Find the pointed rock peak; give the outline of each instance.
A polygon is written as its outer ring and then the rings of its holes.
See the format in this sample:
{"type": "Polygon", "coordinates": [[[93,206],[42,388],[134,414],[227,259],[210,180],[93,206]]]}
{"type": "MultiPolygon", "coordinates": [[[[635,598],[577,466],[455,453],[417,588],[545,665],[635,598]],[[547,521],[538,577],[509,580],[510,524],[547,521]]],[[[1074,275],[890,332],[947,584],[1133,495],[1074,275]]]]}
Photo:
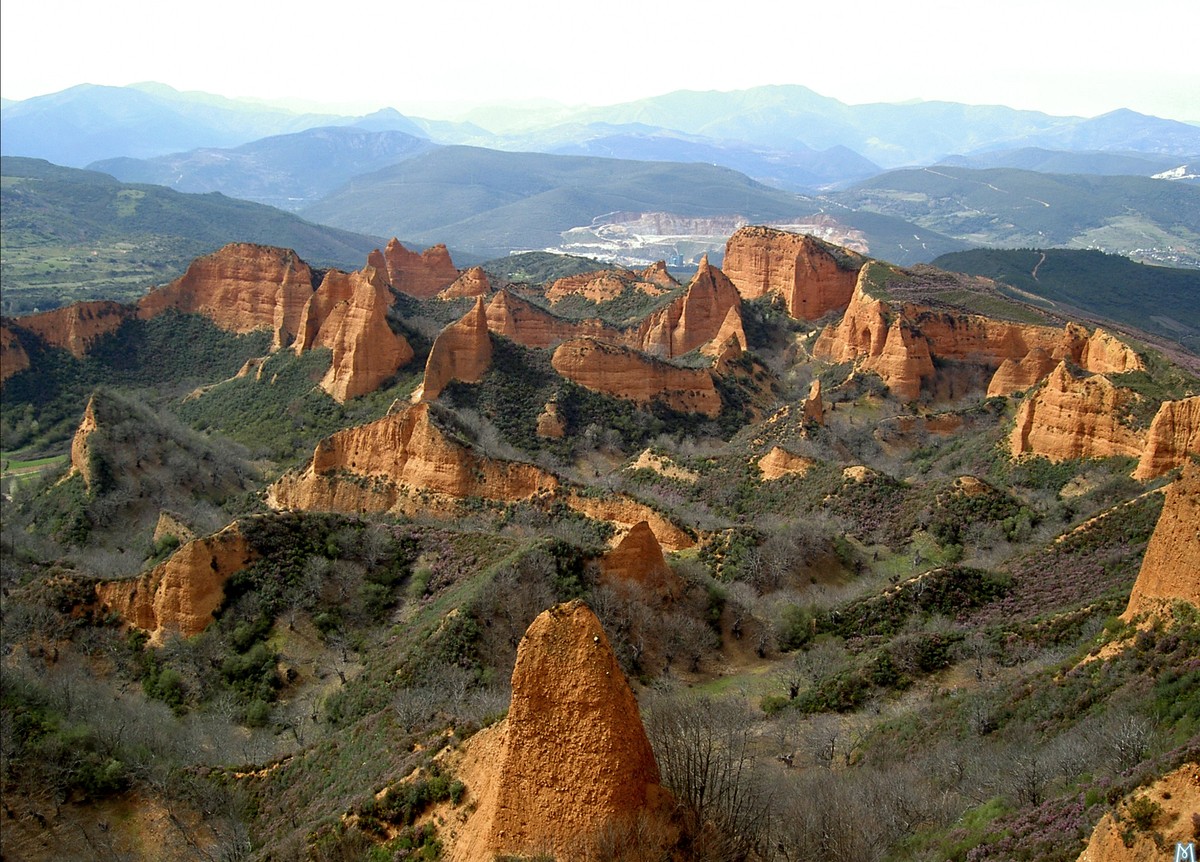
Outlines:
{"type": "Polygon", "coordinates": [[[386,273],[387,265],[383,252],[376,248],[368,256],[367,261],[367,265],[380,271],[386,273]]]}
{"type": "Polygon", "coordinates": [[[471,310],[457,321],[449,325],[437,336],[428,356],[423,385],[413,394],[413,401],[427,401],[436,399],[450,381],[455,380],[470,383],[479,382],[491,364],[493,350],[484,300],[481,295],[476,300],[471,310]]]}
{"type": "Polygon", "coordinates": [[[618,586],[630,583],[636,584],[664,598],[674,596],[681,586],[677,577],[667,564],[660,545],[648,522],[644,520],[633,526],[614,549],[602,556],[600,563],[604,575],[618,586]]]}
{"type": "Polygon", "coordinates": [[[97,394],[93,393],[89,398],[82,419],[73,436],[70,452],[71,473],[82,475],[86,489],[90,489],[95,478],[92,472],[91,448],[89,444],[92,434],[98,429],[99,425],[97,418],[97,394]]]}
{"type": "Polygon", "coordinates": [[[486,271],[481,266],[474,266],[464,272],[448,287],[437,295],[439,299],[452,299],[466,297],[481,297],[491,293],[492,287],[490,279],[486,271]]]}
{"type": "Polygon", "coordinates": [[[582,601],[552,606],[533,621],[521,641],[512,678],[512,698],[502,745],[489,772],[491,784],[449,855],[450,860],[492,859],[497,854],[568,853],[610,826],[655,810],[666,801],[658,770],[635,699],[597,617],[582,601]]]}
{"type": "Polygon", "coordinates": [[[824,419],[824,414],[821,390],[821,384],[819,379],[814,379],[810,387],[810,391],[808,397],[804,403],[803,414],[806,421],[814,422],[818,425],[823,425],[824,419]]]}
{"type": "Polygon", "coordinates": [[[669,289],[676,287],[679,284],[669,272],[664,261],[660,260],[651,265],[641,272],[638,276],[640,280],[669,289]]]}

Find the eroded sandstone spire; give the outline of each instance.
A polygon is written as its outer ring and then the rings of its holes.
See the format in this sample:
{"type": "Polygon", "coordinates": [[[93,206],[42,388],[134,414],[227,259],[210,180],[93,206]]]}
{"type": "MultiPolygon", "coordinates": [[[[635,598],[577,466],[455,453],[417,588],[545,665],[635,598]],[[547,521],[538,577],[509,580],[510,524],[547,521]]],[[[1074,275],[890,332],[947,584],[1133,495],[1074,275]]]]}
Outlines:
{"type": "Polygon", "coordinates": [[[667,798],[636,701],[596,615],[578,599],[543,612],[531,624],[519,646],[512,678],[512,704],[487,763],[471,764],[468,790],[479,805],[447,853],[452,862],[489,862],[498,855],[552,852],[560,858],[588,858],[588,839],[609,825],[630,821],[644,813],[659,810],[667,798]]]}

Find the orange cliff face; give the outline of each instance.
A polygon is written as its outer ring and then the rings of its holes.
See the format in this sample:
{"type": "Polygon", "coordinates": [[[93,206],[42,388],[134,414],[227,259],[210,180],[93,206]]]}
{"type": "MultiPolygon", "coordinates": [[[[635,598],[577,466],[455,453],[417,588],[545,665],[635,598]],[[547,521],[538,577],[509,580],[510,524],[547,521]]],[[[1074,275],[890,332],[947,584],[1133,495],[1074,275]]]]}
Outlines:
{"type": "Polygon", "coordinates": [[[893,304],[871,295],[868,285],[884,265],[871,262],[865,265],[841,321],[824,329],[813,346],[814,357],[833,362],[855,362],[864,370],[876,372],[901,399],[913,400],[934,389],[938,378],[934,360],[946,360],[991,373],[987,395],[1010,395],[1040,382],[1061,361],[1066,359],[1092,373],[1119,373],[1144,367],[1137,352],[1100,328],[1092,332],[1072,323],[1062,328],[996,320],[964,312],[948,312],[912,304],[893,304]]]}
{"type": "Polygon", "coordinates": [[[832,311],[844,309],[848,305],[865,258],[847,250],[834,248],[812,237],[759,226],[739,228],[728,240],[722,269],[744,298],[751,299],[775,293],[782,297],[791,316],[805,320],[815,320],[832,311]]]}
{"type": "Polygon", "coordinates": [[[369,266],[362,271],[348,274],[335,270],[329,271],[317,291],[310,296],[299,317],[294,348],[298,354],[318,347],[330,347],[333,355],[331,367],[320,383],[321,387],[339,402],[373,391],[414,357],[413,351],[404,336],[392,332],[387,319],[387,312],[391,304],[391,293],[378,270],[369,266]]]}
{"type": "Polygon", "coordinates": [[[624,337],[622,331],[606,326],[596,318],[579,321],[569,321],[552,314],[506,290],[501,290],[495,294],[485,310],[489,329],[493,332],[525,346],[533,348],[551,348],[571,339],[588,336],[617,341],[624,337]]]}
{"type": "Polygon", "coordinates": [[[139,301],[136,312],[141,319],[150,319],[168,309],[200,314],[210,319],[220,328],[240,334],[268,328],[273,331],[273,349],[288,345],[295,336],[303,307],[313,293],[314,277],[310,267],[291,250],[245,243],[234,243],[192,262],[183,276],[170,284],[152,291],[139,301]]]}
{"type": "Polygon", "coordinates": [[[680,356],[716,340],[721,340],[722,346],[731,338],[736,339],[744,351],[747,339],[742,329],[741,298],[733,284],[720,269],[710,265],[705,254],[685,293],[666,307],[654,312],[643,321],[632,338],[627,337],[623,340],[630,346],[651,354],[668,358],[680,356]]]}
{"type": "Polygon", "coordinates": [[[460,275],[452,261],[445,245],[438,244],[419,254],[408,250],[394,237],[388,243],[382,253],[373,254],[367,262],[384,272],[387,280],[395,289],[419,299],[433,298],[456,281],[460,275]]]}
{"type": "Polygon", "coordinates": [[[151,633],[151,643],[160,645],[169,633],[191,638],[205,629],[224,599],[223,587],[228,578],[254,561],[257,556],[235,523],[216,534],[187,543],[167,560],[137,579],[98,583],[96,593],[100,604],[118,613],[131,625],[151,633]]]}
{"type": "Polygon", "coordinates": [[[559,858],[595,859],[594,841],[606,828],[631,824],[640,817],[665,817],[672,801],[660,784],[660,774],[633,695],[598,619],[584,603],[577,601],[549,608],[533,621],[519,645],[512,681],[512,701],[506,720],[471,739],[460,770],[476,808],[447,848],[449,862],[489,862],[501,854],[554,854],[559,858]]]}
{"type": "Polygon", "coordinates": [[[1132,477],[1144,481],[1156,478],[1185,463],[1191,455],[1200,455],[1200,395],[1181,400],[1163,402],[1149,427],[1147,443],[1132,477]]]}
{"type": "Polygon", "coordinates": [[[1149,543],[1123,619],[1130,621],[1140,614],[1157,612],[1178,599],[1200,607],[1200,464],[1188,459],[1180,478],[1168,487],[1162,511],[1149,543]]]}
{"type": "Polygon", "coordinates": [[[479,382],[491,364],[493,349],[483,299],[479,296],[474,306],[464,317],[442,330],[433,343],[426,365],[423,385],[413,394],[413,401],[435,400],[450,381],[455,380],[471,383],[479,382]]]}
{"type": "Polygon", "coordinates": [[[1117,387],[1103,375],[1075,376],[1064,361],[1051,372],[1043,387],[1026,398],[1019,408],[1010,441],[1011,454],[1015,457],[1028,453],[1043,456],[1053,461],[1082,458],[1140,455],[1144,446],[1145,432],[1137,430],[1124,422],[1137,395],[1128,390],[1117,387]]]}
{"type": "Polygon", "coordinates": [[[698,413],[711,418],[720,414],[721,402],[710,372],[704,369],[681,368],[651,358],[631,349],[591,338],[580,338],[561,344],[552,355],[552,365],[559,374],[588,389],[643,404],[658,401],[679,412],[698,413]]]}
{"type": "Polygon", "coordinates": [[[453,439],[434,422],[431,404],[422,401],[367,425],[340,431],[320,442],[309,465],[302,472],[286,474],[268,490],[268,504],[276,508],[355,512],[414,511],[422,507],[417,495],[427,492],[457,501],[471,496],[504,501],[524,500],[556,490],[557,478],[533,465],[490,459],[476,453],[466,443],[453,439]]]}
{"type": "Polygon", "coordinates": [[[30,367],[30,361],[28,356],[16,335],[6,323],[0,323],[0,382],[30,367]]]}
{"type": "Polygon", "coordinates": [[[75,303],[65,307],[16,319],[12,323],[40,338],[49,346],[64,349],[78,359],[84,358],[99,338],[116,330],[134,314],[129,307],[112,301],[103,300],[75,303]]]}

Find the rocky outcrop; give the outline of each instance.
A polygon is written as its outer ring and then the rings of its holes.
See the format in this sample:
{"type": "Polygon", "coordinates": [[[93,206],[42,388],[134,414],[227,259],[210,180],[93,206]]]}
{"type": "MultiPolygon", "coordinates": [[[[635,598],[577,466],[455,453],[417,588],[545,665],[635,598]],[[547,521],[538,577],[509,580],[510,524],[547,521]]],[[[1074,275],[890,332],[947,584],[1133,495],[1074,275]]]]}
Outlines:
{"type": "Polygon", "coordinates": [[[624,335],[620,330],[606,326],[596,318],[579,321],[568,321],[550,313],[506,290],[497,292],[488,305],[486,311],[489,329],[493,332],[525,346],[535,348],[550,348],[572,339],[586,336],[601,338],[615,342],[623,339],[624,335]]]}
{"type": "Polygon", "coordinates": [[[1194,817],[1200,810],[1200,764],[1185,763],[1149,786],[1134,791],[1121,801],[1116,812],[1106,814],[1095,827],[1087,845],[1076,862],[1158,862],[1179,858],[1174,852],[1177,845],[1199,844],[1194,817]],[[1151,805],[1142,805],[1143,809],[1152,813],[1150,822],[1139,823],[1129,812],[1130,804],[1138,799],[1146,799],[1151,805]]]}
{"type": "Polygon", "coordinates": [[[633,350],[591,338],[580,338],[561,344],[552,355],[552,365],[559,374],[588,389],[643,404],[658,401],[677,411],[714,417],[720,413],[721,402],[710,373],[705,369],[680,368],[648,357],[633,350]]]}
{"type": "Polygon", "coordinates": [[[438,413],[434,405],[424,402],[412,405],[372,423],[338,432],[318,443],[312,459],[304,470],[283,476],[268,491],[268,502],[272,507],[353,512],[414,511],[423,507],[420,498],[439,495],[454,502],[469,497],[508,501],[524,500],[557,489],[556,477],[532,465],[486,458],[452,432],[445,431],[434,418],[438,413]]]}
{"type": "Polygon", "coordinates": [[[481,267],[475,265],[464,272],[449,286],[443,290],[437,295],[439,299],[446,300],[461,298],[486,296],[492,292],[492,286],[487,272],[481,267]]]}
{"type": "Polygon", "coordinates": [[[645,449],[640,454],[638,458],[629,465],[629,469],[645,469],[666,477],[690,484],[697,482],[699,478],[698,474],[681,466],[666,456],[658,454],[649,449],[645,449]]]}
{"type": "Polygon", "coordinates": [[[591,518],[612,523],[620,530],[629,530],[644,520],[648,524],[660,546],[667,551],[678,552],[695,546],[695,539],[665,516],[650,507],[631,498],[619,494],[602,497],[593,497],[573,492],[565,495],[563,499],[567,506],[591,518]]]}
{"type": "Polygon", "coordinates": [[[153,533],[153,542],[158,543],[169,536],[173,536],[182,543],[190,542],[196,538],[195,532],[176,515],[166,511],[161,511],[153,533]]]}
{"type": "Polygon", "coordinates": [[[987,397],[1011,395],[1028,389],[1043,380],[1058,363],[1045,349],[1039,347],[1031,350],[1018,361],[1008,358],[1003,360],[990,381],[987,390],[987,397]]]}
{"type": "Polygon", "coordinates": [[[788,452],[777,445],[776,446],[759,459],[757,465],[764,481],[773,481],[788,475],[794,475],[803,476],[816,464],[815,460],[788,452]]]}
{"type": "Polygon", "coordinates": [[[851,251],[827,244],[811,236],[795,234],[767,227],[754,226],[740,228],[727,242],[723,270],[744,298],[751,299],[770,294],[779,294],[792,317],[805,320],[815,320],[830,312],[847,308],[865,259],[851,251]]]}
{"type": "Polygon", "coordinates": [[[332,350],[332,365],[319,385],[339,403],[375,390],[413,357],[413,351],[404,337],[392,331],[386,318],[392,297],[381,273],[370,265],[361,271],[349,274],[334,270],[328,272],[316,292],[311,294],[299,317],[294,348],[297,354],[316,348],[327,347],[332,350]]]}
{"type": "Polygon", "coordinates": [[[16,319],[14,323],[23,329],[37,336],[49,346],[66,350],[78,359],[84,358],[100,338],[115,331],[128,319],[134,315],[131,308],[112,301],[103,300],[75,303],[65,307],[16,319]]]}
{"type": "Polygon", "coordinates": [[[1167,489],[1163,509],[1149,543],[1123,619],[1128,621],[1141,614],[1158,610],[1174,601],[1181,600],[1200,606],[1200,464],[1189,459],[1180,478],[1167,489]]]}
{"type": "Polygon", "coordinates": [[[584,603],[576,601],[546,610],[533,621],[519,645],[512,681],[512,703],[486,759],[473,755],[474,740],[465,757],[469,792],[477,806],[447,851],[449,862],[486,862],[504,855],[554,854],[557,858],[593,859],[592,839],[603,829],[635,820],[640,815],[665,813],[669,801],[633,695],[598,619],[584,603]]]}
{"type": "Polygon", "coordinates": [[[820,383],[819,379],[814,379],[811,384],[809,394],[803,405],[803,416],[805,421],[819,425],[824,425],[824,410],[820,383]]]}
{"type": "Polygon", "coordinates": [[[1144,481],[1156,478],[1184,464],[1190,455],[1200,454],[1200,395],[1181,400],[1163,402],[1150,425],[1146,444],[1133,475],[1135,479],[1144,481]]]}
{"type": "Polygon", "coordinates": [[[30,367],[29,357],[17,336],[10,328],[6,322],[0,324],[0,382],[30,367]]]}
{"type": "Polygon", "coordinates": [[[93,482],[91,455],[89,440],[99,427],[96,415],[96,397],[94,393],[89,399],[85,409],[83,417],[73,436],[70,452],[70,473],[82,475],[85,486],[90,489],[93,482]]]}
{"type": "Polygon", "coordinates": [[[170,284],[152,291],[140,300],[137,306],[137,315],[143,319],[152,318],[169,309],[204,315],[220,328],[234,333],[246,333],[261,329],[272,329],[274,349],[288,345],[296,335],[302,311],[314,291],[314,277],[310,267],[291,250],[245,243],[234,243],[192,262],[183,276],[170,284]]]}
{"type": "Polygon", "coordinates": [[[726,361],[739,357],[747,348],[747,343],[740,308],[735,306],[729,308],[725,319],[717,333],[709,342],[700,348],[701,353],[715,358],[714,367],[720,370],[726,361]]]}
{"type": "Polygon", "coordinates": [[[569,296],[578,295],[592,302],[601,303],[613,300],[629,289],[637,290],[655,297],[679,286],[666,269],[665,262],[660,261],[639,273],[621,269],[603,270],[564,277],[556,280],[546,291],[546,296],[553,304],[569,296]]]}
{"type": "Polygon", "coordinates": [[[715,339],[725,329],[726,340],[731,337],[737,339],[742,349],[746,346],[745,333],[741,330],[740,299],[738,291],[721,270],[709,264],[705,254],[686,292],[667,306],[652,313],[639,326],[634,336],[625,338],[627,345],[657,356],[672,358],[685,354],[715,339]],[[736,315],[731,321],[729,312],[736,309],[736,315]]]}
{"type": "Polygon", "coordinates": [[[634,584],[646,592],[664,598],[675,596],[682,591],[682,583],[668,565],[652,529],[646,521],[641,521],[628,531],[615,547],[600,558],[600,567],[602,575],[607,582],[619,588],[627,584],[634,584]]]}
{"type": "Polygon", "coordinates": [[[558,412],[556,402],[550,401],[545,404],[537,420],[537,436],[544,439],[561,439],[565,436],[566,430],[565,422],[558,412]]]}
{"type": "Polygon", "coordinates": [[[888,279],[891,269],[871,261],[864,266],[840,323],[825,328],[814,345],[813,356],[831,362],[856,362],[860,368],[877,373],[898,396],[908,401],[935,390],[938,377],[953,374],[953,369],[937,372],[937,364],[958,366],[959,372],[970,368],[989,376],[988,395],[1008,395],[1034,386],[1064,359],[1091,373],[1118,373],[1143,367],[1142,360],[1134,350],[1103,330],[1091,332],[1073,323],[1061,328],[996,320],[973,314],[940,310],[913,304],[896,303],[880,298],[872,285],[888,279]]]}
{"type": "Polygon", "coordinates": [[[1028,453],[1043,456],[1053,461],[1081,458],[1141,455],[1145,435],[1126,422],[1132,403],[1138,396],[1128,390],[1117,387],[1103,375],[1085,375],[1077,377],[1063,361],[1050,374],[1042,388],[1029,396],[1020,406],[1010,441],[1011,454],[1015,457],[1028,453]]]}
{"type": "Polygon", "coordinates": [[[397,239],[392,238],[381,254],[373,254],[367,263],[381,269],[392,287],[411,296],[421,299],[433,298],[456,281],[460,275],[452,261],[445,245],[439,244],[431,247],[419,254],[404,247],[397,239]]]}
{"type": "Polygon", "coordinates": [[[101,607],[119,613],[130,625],[151,633],[151,643],[161,644],[169,633],[191,638],[205,629],[224,600],[223,587],[228,578],[254,561],[258,557],[235,523],[216,534],[187,543],[170,558],[149,572],[134,580],[106,582],[97,585],[96,592],[101,607]]]}
{"type": "Polygon", "coordinates": [[[478,297],[474,306],[463,318],[449,325],[439,333],[432,346],[426,365],[423,384],[412,396],[412,401],[435,400],[447,384],[453,380],[471,383],[479,382],[491,364],[493,349],[483,299],[478,297]]]}

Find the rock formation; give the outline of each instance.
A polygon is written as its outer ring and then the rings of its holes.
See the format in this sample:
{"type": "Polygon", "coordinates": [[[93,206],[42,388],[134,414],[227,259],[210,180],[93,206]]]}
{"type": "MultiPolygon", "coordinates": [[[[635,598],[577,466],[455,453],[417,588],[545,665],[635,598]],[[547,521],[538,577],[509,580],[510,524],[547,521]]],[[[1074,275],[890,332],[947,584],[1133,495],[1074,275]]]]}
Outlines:
{"type": "Polygon", "coordinates": [[[660,546],[667,551],[678,552],[695,546],[695,540],[665,516],[648,506],[624,495],[609,495],[602,497],[594,497],[572,492],[561,497],[567,506],[591,518],[611,523],[623,530],[631,529],[643,520],[648,524],[660,546]]]}
{"type": "Polygon", "coordinates": [[[555,303],[569,296],[577,295],[596,303],[603,303],[617,298],[628,289],[638,290],[651,296],[657,296],[679,286],[666,269],[665,263],[661,261],[638,273],[619,269],[603,270],[564,277],[556,280],[546,291],[546,298],[555,303]]]}
{"type": "Polygon", "coordinates": [[[484,296],[490,294],[492,290],[490,279],[486,271],[482,267],[476,266],[470,268],[461,274],[456,280],[437,295],[439,299],[447,300],[459,298],[484,296]]]}
{"type": "Polygon", "coordinates": [[[557,489],[557,478],[533,465],[485,458],[451,433],[443,430],[435,420],[436,408],[427,402],[412,405],[369,424],[337,432],[319,443],[312,459],[303,472],[286,474],[268,490],[268,502],[272,507],[353,512],[366,511],[414,511],[421,507],[418,495],[440,495],[454,502],[471,496],[506,501],[524,500],[557,489]]]}
{"type": "Polygon", "coordinates": [[[813,459],[793,454],[780,447],[776,446],[759,459],[757,465],[764,481],[773,481],[788,475],[796,475],[803,476],[817,463],[813,459]]]}
{"type": "Polygon", "coordinates": [[[988,385],[987,397],[1011,395],[1028,389],[1043,380],[1058,363],[1045,349],[1039,347],[1031,350],[1018,361],[1008,358],[1003,360],[988,385]]]}
{"type": "Polygon", "coordinates": [[[647,521],[641,521],[628,531],[614,548],[600,558],[600,567],[604,578],[618,588],[626,584],[635,584],[647,592],[664,598],[676,595],[682,590],[682,584],[667,564],[661,547],[647,521]]]}
{"type": "Polygon", "coordinates": [[[700,352],[715,358],[714,367],[720,370],[726,362],[739,356],[747,349],[747,343],[740,308],[732,305],[727,312],[725,320],[715,336],[706,344],[700,348],[700,352]]]}
{"type": "Polygon", "coordinates": [[[1141,455],[1145,432],[1138,431],[1125,422],[1136,394],[1116,386],[1103,375],[1075,376],[1063,361],[1050,374],[1042,388],[1029,396],[1020,406],[1010,441],[1011,454],[1015,457],[1028,453],[1044,456],[1053,461],[1080,458],[1141,455]]]}
{"type": "Polygon", "coordinates": [[[90,489],[93,481],[90,446],[88,441],[98,428],[96,413],[96,397],[94,393],[89,399],[85,409],[83,417],[73,436],[70,452],[70,473],[82,475],[86,487],[90,489]]]}
{"type": "Polygon", "coordinates": [[[413,395],[413,401],[435,400],[450,381],[455,380],[471,383],[479,382],[491,364],[493,348],[483,300],[480,296],[471,310],[459,320],[445,327],[439,334],[432,345],[426,365],[423,384],[413,395]]]}
{"type": "Polygon", "coordinates": [[[717,338],[725,330],[725,339],[736,338],[744,351],[746,344],[745,333],[741,330],[740,299],[738,291],[721,270],[710,265],[705,254],[685,293],[667,306],[652,313],[640,325],[635,335],[625,339],[628,345],[648,353],[666,358],[681,356],[717,338]],[[738,312],[731,321],[730,312],[735,308],[738,312]]]}
{"type": "Polygon", "coordinates": [[[1152,612],[1179,599],[1200,606],[1200,464],[1189,459],[1180,478],[1167,489],[1163,509],[1149,543],[1123,619],[1128,621],[1143,613],[1152,612]]]}
{"type": "Polygon", "coordinates": [[[821,393],[821,385],[819,379],[814,379],[811,384],[809,394],[804,403],[803,410],[804,421],[824,425],[824,411],[821,393]]]}
{"type": "Polygon", "coordinates": [[[140,577],[132,580],[105,582],[97,585],[96,593],[101,606],[119,614],[131,625],[151,633],[151,643],[161,644],[169,633],[191,638],[205,629],[224,599],[223,586],[228,578],[258,558],[235,523],[216,534],[187,543],[166,561],[140,577]]]}
{"type": "Polygon", "coordinates": [[[432,298],[455,282],[460,277],[445,246],[440,244],[430,247],[420,254],[408,250],[395,237],[387,243],[383,253],[374,253],[367,262],[386,273],[387,281],[399,291],[420,299],[432,298]]]}
{"type": "Polygon", "coordinates": [[[1103,330],[1091,332],[1073,323],[1062,328],[997,320],[964,312],[953,312],[881,299],[872,285],[888,278],[892,269],[871,261],[863,267],[841,322],[825,328],[814,345],[813,356],[831,362],[855,362],[863,369],[877,373],[899,397],[912,401],[931,389],[938,376],[934,360],[948,361],[989,374],[988,395],[1008,395],[1033,386],[1064,359],[1091,373],[1119,373],[1144,367],[1141,359],[1134,350],[1103,330]]]}
{"type": "Polygon", "coordinates": [[[234,243],[192,262],[183,276],[170,284],[152,291],[139,301],[136,312],[141,319],[150,319],[169,309],[200,314],[212,320],[220,328],[237,334],[270,328],[273,333],[273,348],[288,346],[296,334],[302,311],[314,291],[314,277],[310,267],[291,250],[245,243],[234,243]]]}
{"type": "Polygon", "coordinates": [[[0,324],[0,382],[30,367],[29,357],[16,335],[10,328],[6,322],[0,324]]]}
{"type": "Polygon", "coordinates": [[[1095,827],[1087,845],[1076,862],[1161,862],[1177,858],[1175,850],[1177,844],[1198,844],[1193,817],[1200,809],[1200,764],[1185,763],[1178,768],[1147,787],[1133,791],[1118,806],[1119,813],[1107,813],[1095,827]],[[1130,803],[1139,798],[1145,798],[1158,808],[1146,830],[1131,825],[1133,818],[1128,816],[1130,803]]]}
{"type": "Polygon", "coordinates": [[[674,410],[714,417],[720,413],[721,402],[710,373],[703,369],[681,368],[650,358],[633,350],[591,338],[579,338],[559,345],[552,357],[552,365],[559,374],[589,389],[642,404],[658,401],[674,410]]]}
{"type": "Polygon", "coordinates": [[[103,336],[116,331],[133,314],[131,308],[112,301],[102,300],[75,303],[65,307],[16,319],[13,323],[42,339],[48,346],[64,349],[78,359],[84,358],[98,340],[103,336]]]}
{"type": "Polygon", "coordinates": [[[506,290],[499,290],[486,307],[489,330],[525,346],[535,348],[550,348],[572,339],[585,336],[601,338],[612,341],[620,341],[624,336],[621,331],[605,325],[597,319],[589,319],[581,321],[567,321],[548,312],[506,290]]]}
{"type": "Polygon", "coordinates": [[[361,271],[349,274],[334,270],[328,272],[316,292],[312,293],[299,316],[294,347],[297,354],[319,347],[332,349],[332,364],[319,386],[340,402],[373,391],[413,357],[413,351],[404,337],[391,331],[386,314],[391,304],[391,295],[380,271],[369,265],[361,271]]]}
{"type": "Polygon", "coordinates": [[[1178,401],[1167,401],[1162,403],[1149,428],[1146,445],[1133,475],[1135,479],[1144,481],[1158,477],[1184,464],[1190,454],[1200,454],[1200,395],[1178,401]]]}
{"type": "Polygon", "coordinates": [[[665,811],[669,801],[633,695],[597,617],[579,600],[546,610],[533,621],[520,644],[513,673],[511,706],[487,761],[470,763],[463,772],[468,778],[468,791],[478,806],[448,850],[449,862],[487,862],[500,856],[552,853],[559,858],[593,858],[589,840],[604,828],[665,811]]]}
{"type": "Polygon", "coordinates": [[[561,439],[565,436],[566,430],[565,424],[557,409],[557,405],[553,400],[545,404],[537,420],[537,436],[544,439],[561,439]]]}
{"type": "Polygon", "coordinates": [[[699,478],[698,474],[679,465],[669,458],[658,454],[649,449],[645,449],[640,454],[638,458],[629,465],[629,469],[643,469],[652,471],[666,477],[690,484],[697,482],[699,478]]]}
{"type": "Polygon", "coordinates": [[[173,536],[182,543],[190,542],[196,538],[195,532],[176,515],[166,511],[161,511],[154,530],[152,539],[156,543],[169,536],[173,536]]]}
{"type": "Polygon", "coordinates": [[[790,314],[797,319],[815,320],[830,312],[846,308],[865,259],[850,251],[829,245],[811,236],[795,234],[767,227],[753,226],[740,228],[727,242],[723,270],[744,298],[751,299],[773,293],[781,296],[790,314]]]}

